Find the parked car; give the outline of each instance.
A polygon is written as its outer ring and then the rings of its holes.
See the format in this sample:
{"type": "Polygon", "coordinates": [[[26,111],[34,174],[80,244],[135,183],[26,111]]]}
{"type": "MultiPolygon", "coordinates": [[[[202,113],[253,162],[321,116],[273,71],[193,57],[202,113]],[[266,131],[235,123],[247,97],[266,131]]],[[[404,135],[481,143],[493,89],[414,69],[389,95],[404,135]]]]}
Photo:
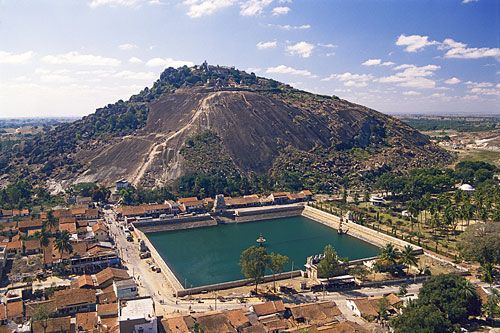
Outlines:
{"type": "Polygon", "coordinates": [[[141,259],[145,259],[151,257],[151,253],[149,251],[147,252],[140,253],[140,257],[141,259]]]}

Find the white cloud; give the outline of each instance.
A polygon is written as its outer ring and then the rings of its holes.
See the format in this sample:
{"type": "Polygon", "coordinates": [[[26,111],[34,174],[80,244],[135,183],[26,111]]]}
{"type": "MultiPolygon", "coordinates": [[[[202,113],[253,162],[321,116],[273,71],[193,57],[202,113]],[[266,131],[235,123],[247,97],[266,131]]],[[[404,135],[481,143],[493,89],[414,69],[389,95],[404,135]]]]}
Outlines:
{"type": "Polygon", "coordinates": [[[217,11],[221,9],[229,7],[235,4],[235,0],[184,0],[183,3],[184,5],[188,6],[188,11],[187,15],[193,18],[196,18],[212,14],[217,11]]]}
{"type": "Polygon", "coordinates": [[[443,82],[450,85],[454,85],[457,84],[461,82],[461,80],[455,77],[452,77],[452,78],[446,80],[443,82]]]}
{"type": "Polygon", "coordinates": [[[0,64],[24,64],[30,62],[31,59],[35,56],[35,52],[31,51],[16,54],[14,53],[4,51],[0,51],[0,64]]]}
{"type": "Polygon", "coordinates": [[[282,6],[284,7],[277,7],[273,8],[272,13],[272,15],[276,16],[288,14],[290,10],[290,8],[288,7],[282,6]]]}
{"type": "Polygon", "coordinates": [[[286,51],[291,55],[297,55],[301,57],[306,58],[310,57],[315,47],[313,44],[303,41],[302,41],[295,44],[287,46],[286,51]]]}
{"type": "Polygon", "coordinates": [[[344,86],[349,87],[366,87],[369,81],[373,80],[373,76],[370,74],[355,74],[348,72],[340,74],[333,74],[321,80],[322,81],[326,81],[337,80],[343,82],[344,86]]]}
{"type": "Polygon", "coordinates": [[[136,64],[141,64],[144,62],[139,58],[135,57],[131,57],[128,61],[129,63],[136,64]]]}
{"type": "Polygon", "coordinates": [[[490,57],[496,58],[497,60],[500,59],[500,48],[485,48],[487,47],[479,48],[470,48],[464,43],[458,42],[450,38],[446,38],[441,44],[439,48],[447,51],[444,56],[446,58],[472,59],[476,59],[490,57]]]}
{"type": "Polygon", "coordinates": [[[394,68],[394,70],[399,70],[401,71],[393,75],[379,78],[377,81],[383,83],[394,83],[400,86],[405,87],[424,89],[428,89],[435,88],[436,84],[434,80],[427,78],[434,74],[434,72],[441,68],[440,66],[434,65],[428,65],[419,67],[414,65],[404,64],[394,68]]]}
{"type": "Polygon", "coordinates": [[[417,96],[421,95],[421,93],[416,91],[404,91],[402,94],[406,96],[417,96]]]}
{"type": "Polygon", "coordinates": [[[395,64],[395,63],[388,61],[383,63],[381,59],[369,59],[362,63],[363,66],[391,66],[395,64]]]}
{"type": "Polygon", "coordinates": [[[119,6],[130,7],[136,6],[142,2],[141,0],[91,0],[89,4],[90,8],[96,8],[102,6],[108,6],[115,7],[119,6]]]}
{"type": "Polygon", "coordinates": [[[180,60],[175,60],[171,58],[154,58],[147,61],[146,65],[150,67],[164,67],[162,68],[172,67],[176,68],[184,66],[193,66],[194,64],[193,62],[180,60]]]}
{"type": "Polygon", "coordinates": [[[435,41],[430,41],[428,36],[414,35],[407,36],[403,34],[398,37],[398,38],[396,42],[396,45],[401,46],[406,46],[405,51],[408,52],[415,52],[424,48],[430,45],[432,45],[439,44],[435,41]]]}
{"type": "Polygon", "coordinates": [[[243,16],[255,16],[261,14],[263,10],[273,2],[273,0],[248,0],[244,2],[243,2],[240,7],[240,14],[243,16]]]}
{"type": "Polygon", "coordinates": [[[291,31],[292,30],[306,30],[311,28],[311,25],[309,24],[297,25],[282,25],[272,24],[268,24],[269,27],[274,27],[283,30],[291,31]]]}
{"type": "Polygon", "coordinates": [[[72,51],[64,54],[54,55],[48,55],[43,57],[42,60],[43,62],[51,64],[66,64],[77,65],[100,66],[118,66],[122,63],[118,59],[89,54],[81,54],[76,51],[72,51]]]}
{"type": "Polygon", "coordinates": [[[282,65],[278,65],[280,66],[267,68],[266,73],[275,74],[285,74],[303,76],[308,77],[312,77],[314,76],[310,71],[301,69],[296,69],[288,66],[282,65]]]}
{"type": "Polygon", "coordinates": [[[126,70],[117,73],[113,75],[114,77],[119,78],[130,80],[135,80],[152,81],[157,78],[157,74],[156,74],[152,72],[135,72],[126,70]]]}
{"type": "Polygon", "coordinates": [[[126,43],[122,44],[118,46],[119,48],[120,49],[125,51],[132,50],[137,48],[137,45],[130,43],[126,43]]]}
{"type": "Polygon", "coordinates": [[[462,3],[462,4],[466,4],[480,1],[478,0],[463,0],[462,3]]]}
{"type": "Polygon", "coordinates": [[[258,67],[250,67],[245,70],[248,73],[257,73],[262,71],[262,68],[258,67]]]}
{"type": "Polygon", "coordinates": [[[277,47],[277,42],[275,41],[269,41],[267,42],[258,42],[256,45],[256,47],[260,50],[269,49],[277,47]]]}
{"type": "Polygon", "coordinates": [[[68,83],[76,81],[75,79],[67,75],[52,73],[50,74],[44,74],[40,76],[40,80],[45,83],[68,83]]]}
{"type": "Polygon", "coordinates": [[[331,43],[324,44],[322,43],[318,43],[318,46],[326,48],[335,48],[338,46],[331,43]]]}
{"type": "Polygon", "coordinates": [[[433,93],[433,94],[429,96],[432,98],[441,98],[445,97],[445,94],[443,93],[433,93]]]}
{"type": "Polygon", "coordinates": [[[466,84],[469,90],[469,94],[478,95],[490,96],[494,96],[499,97],[500,95],[500,84],[497,84],[489,82],[476,82],[468,81],[464,84],[466,84]]]}
{"type": "Polygon", "coordinates": [[[487,88],[495,86],[495,84],[490,82],[479,82],[467,81],[465,84],[470,87],[477,88],[487,88]]]}

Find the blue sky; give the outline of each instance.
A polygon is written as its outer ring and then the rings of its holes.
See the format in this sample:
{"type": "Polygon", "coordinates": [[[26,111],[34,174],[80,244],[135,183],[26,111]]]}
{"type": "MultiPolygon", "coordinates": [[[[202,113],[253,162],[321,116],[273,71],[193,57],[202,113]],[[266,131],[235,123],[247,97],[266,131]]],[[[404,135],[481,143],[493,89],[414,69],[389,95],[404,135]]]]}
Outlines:
{"type": "Polygon", "coordinates": [[[198,64],[206,60],[211,64],[231,65],[288,83],[298,88],[318,93],[333,95],[388,113],[462,113],[469,114],[500,113],[499,63],[500,59],[500,0],[437,0],[433,1],[387,0],[159,0],[0,0],[0,117],[41,116],[80,116],[91,113],[98,107],[126,98],[153,83],[165,67],[198,64]]]}

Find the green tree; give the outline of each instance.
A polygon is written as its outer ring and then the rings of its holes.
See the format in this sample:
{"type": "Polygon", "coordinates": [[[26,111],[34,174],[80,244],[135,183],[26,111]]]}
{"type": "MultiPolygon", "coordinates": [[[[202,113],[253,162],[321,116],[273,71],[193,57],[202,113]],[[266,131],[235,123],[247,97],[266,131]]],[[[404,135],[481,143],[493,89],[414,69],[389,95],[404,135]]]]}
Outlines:
{"type": "Polygon", "coordinates": [[[405,309],[404,307],[402,314],[396,317],[391,321],[391,325],[396,333],[406,333],[410,332],[415,333],[451,333],[460,332],[459,328],[453,326],[451,322],[447,319],[445,314],[441,312],[437,306],[433,304],[418,305],[414,303],[410,303],[405,309]]]}
{"type": "Polygon", "coordinates": [[[381,250],[379,257],[380,260],[387,262],[393,265],[395,265],[397,261],[400,257],[400,251],[391,243],[387,243],[381,250]]]}
{"type": "Polygon", "coordinates": [[[489,263],[496,264],[500,264],[500,223],[492,222],[486,222],[482,223],[477,223],[468,227],[461,236],[457,245],[461,255],[464,259],[477,261],[482,264],[489,263]]]}
{"type": "Polygon", "coordinates": [[[500,306],[499,308],[500,300],[500,295],[497,289],[495,288],[491,288],[491,292],[488,296],[488,298],[486,304],[483,304],[483,309],[485,313],[488,320],[493,320],[499,316],[500,316],[500,306]]]}
{"type": "Polygon", "coordinates": [[[51,230],[56,227],[58,223],[58,219],[55,217],[54,216],[52,211],[49,211],[47,214],[47,220],[44,221],[44,227],[51,230]]]}
{"type": "Polygon", "coordinates": [[[35,237],[40,241],[40,245],[43,247],[47,247],[49,244],[49,239],[51,235],[49,232],[47,232],[45,228],[42,228],[41,231],[35,233],[35,237]]]}
{"type": "Polygon", "coordinates": [[[382,297],[377,303],[377,309],[378,319],[381,320],[387,320],[388,316],[389,303],[386,297],[382,297]]]}
{"type": "Polygon", "coordinates": [[[492,263],[486,262],[488,263],[483,263],[481,266],[481,277],[482,281],[483,281],[490,284],[491,285],[495,281],[495,277],[496,273],[495,267],[492,263]]]}
{"type": "Polygon", "coordinates": [[[271,253],[270,255],[269,253],[268,263],[269,261],[268,266],[271,271],[273,274],[273,288],[276,293],[276,284],[275,275],[282,272],[284,268],[284,266],[288,263],[289,259],[287,256],[275,253],[271,253]]]}
{"type": "Polygon", "coordinates": [[[41,304],[36,306],[31,317],[31,320],[34,321],[46,320],[51,317],[53,313],[43,304],[41,304]]]}
{"type": "Polygon", "coordinates": [[[480,315],[481,305],[479,297],[473,285],[461,276],[450,274],[445,275],[438,275],[433,277],[424,283],[419,293],[418,304],[422,305],[427,304],[431,304],[437,306],[446,316],[452,323],[457,323],[465,321],[469,316],[480,315]]]}
{"type": "Polygon", "coordinates": [[[251,246],[242,252],[240,256],[240,265],[242,274],[247,278],[254,280],[255,284],[255,292],[258,293],[258,285],[265,273],[266,268],[269,264],[269,257],[267,253],[265,248],[261,246],[251,246]]]}
{"type": "Polygon", "coordinates": [[[193,333],[204,333],[204,330],[203,329],[198,322],[195,322],[193,326],[193,333]]]}
{"type": "Polygon", "coordinates": [[[408,274],[411,265],[416,265],[418,261],[412,246],[410,245],[406,245],[403,249],[400,254],[400,262],[407,267],[407,271],[406,274],[408,274]]]}
{"type": "Polygon", "coordinates": [[[61,255],[65,252],[70,253],[74,250],[73,249],[71,242],[71,236],[68,231],[64,230],[65,231],[59,232],[56,235],[55,244],[55,248],[59,251],[61,255]]]}
{"type": "Polygon", "coordinates": [[[338,256],[335,250],[332,245],[326,245],[324,249],[324,258],[318,263],[317,268],[318,277],[323,278],[330,278],[340,273],[340,265],[338,256]]]}

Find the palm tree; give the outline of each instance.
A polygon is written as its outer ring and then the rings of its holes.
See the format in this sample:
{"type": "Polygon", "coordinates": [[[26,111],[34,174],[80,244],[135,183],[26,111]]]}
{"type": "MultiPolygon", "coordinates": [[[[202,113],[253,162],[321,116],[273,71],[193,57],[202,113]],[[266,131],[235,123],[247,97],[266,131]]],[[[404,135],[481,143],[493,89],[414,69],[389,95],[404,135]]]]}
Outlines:
{"type": "Polygon", "coordinates": [[[65,252],[70,253],[74,250],[73,249],[71,242],[71,237],[68,231],[66,230],[63,231],[56,234],[55,247],[60,253],[61,255],[65,252]]]}
{"type": "Polygon", "coordinates": [[[391,262],[389,263],[395,264],[400,255],[400,253],[398,249],[394,247],[394,245],[390,243],[389,243],[384,247],[383,247],[379,256],[380,259],[384,261],[391,262]]]}
{"type": "Polygon", "coordinates": [[[58,223],[58,219],[54,217],[52,210],[47,213],[47,221],[46,219],[43,223],[43,226],[49,230],[51,230],[55,227],[56,227],[58,223]]]}
{"type": "Polygon", "coordinates": [[[419,209],[418,211],[418,206],[416,202],[412,200],[412,201],[409,202],[408,206],[408,210],[410,214],[411,230],[412,231],[413,231],[414,223],[414,219],[416,216],[418,220],[419,209]]]}
{"type": "Polygon", "coordinates": [[[411,245],[406,245],[401,252],[400,256],[400,260],[402,264],[403,264],[407,267],[407,271],[406,273],[408,274],[411,265],[416,265],[418,260],[411,245]]]}
{"type": "Polygon", "coordinates": [[[467,280],[463,280],[459,285],[459,288],[460,292],[465,299],[467,299],[471,297],[475,294],[477,293],[476,289],[474,284],[467,280]]]}
{"type": "Polygon", "coordinates": [[[488,296],[487,302],[483,306],[484,309],[488,320],[491,321],[497,316],[498,316],[499,310],[499,306],[498,306],[500,299],[500,295],[499,291],[495,288],[490,288],[491,292],[488,296]]]}
{"type": "Polygon", "coordinates": [[[42,228],[40,232],[36,232],[35,235],[36,238],[40,241],[40,245],[43,247],[47,247],[49,244],[49,237],[52,235],[48,232],[47,232],[45,228],[42,228]]]}

